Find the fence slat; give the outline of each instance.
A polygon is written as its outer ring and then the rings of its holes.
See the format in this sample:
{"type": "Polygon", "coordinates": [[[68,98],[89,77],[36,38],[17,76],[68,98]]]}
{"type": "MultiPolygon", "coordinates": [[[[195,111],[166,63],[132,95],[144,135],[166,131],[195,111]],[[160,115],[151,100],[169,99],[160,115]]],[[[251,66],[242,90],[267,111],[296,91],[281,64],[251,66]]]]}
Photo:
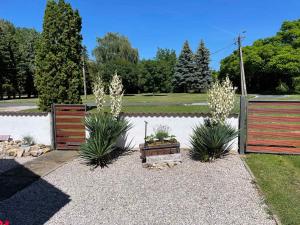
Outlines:
{"type": "Polygon", "coordinates": [[[62,150],[78,150],[80,145],[85,142],[85,132],[84,119],[86,111],[86,105],[54,105],[53,107],[54,115],[55,145],[57,149],[62,150]]]}
{"type": "Polygon", "coordinates": [[[254,116],[250,115],[249,114],[248,119],[250,123],[265,122],[300,122],[300,117],[295,117],[279,116],[254,116]]]}
{"type": "Polygon", "coordinates": [[[259,114],[257,113],[266,114],[285,114],[283,113],[288,114],[300,114],[300,109],[291,109],[283,108],[285,109],[279,108],[278,109],[272,108],[249,108],[249,113],[254,113],[259,114]]]}
{"type": "Polygon", "coordinates": [[[56,113],[57,117],[62,116],[81,116],[81,117],[85,115],[85,111],[57,111],[56,113]]]}
{"type": "Polygon", "coordinates": [[[289,138],[300,138],[300,131],[290,132],[280,132],[276,131],[272,132],[254,131],[248,131],[248,138],[258,138],[271,137],[284,138],[288,137],[289,138]]]}
{"type": "Polygon", "coordinates": [[[300,148],[300,140],[289,140],[267,139],[259,139],[261,140],[255,139],[249,139],[248,142],[248,146],[252,145],[269,146],[290,146],[295,147],[299,146],[300,148]]]}
{"type": "Polygon", "coordinates": [[[300,154],[300,148],[295,148],[277,147],[259,146],[248,146],[247,148],[247,152],[265,153],[283,153],[296,154],[300,154]]]}
{"type": "Polygon", "coordinates": [[[300,125],[286,124],[250,124],[252,123],[248,124],[248,130],[258,129],[263,130],[273,129],[280,130],[292,130],[292,131],[296,130],[300,130],[300,125]]]}
{"type": "Polygon", "coordinates": [[[292,154],[300,154],[300,101],[283,101],[285,102],[277,101],[249,101],[247,129],[247,143],[246,152],[250,152],[292,154]]]}

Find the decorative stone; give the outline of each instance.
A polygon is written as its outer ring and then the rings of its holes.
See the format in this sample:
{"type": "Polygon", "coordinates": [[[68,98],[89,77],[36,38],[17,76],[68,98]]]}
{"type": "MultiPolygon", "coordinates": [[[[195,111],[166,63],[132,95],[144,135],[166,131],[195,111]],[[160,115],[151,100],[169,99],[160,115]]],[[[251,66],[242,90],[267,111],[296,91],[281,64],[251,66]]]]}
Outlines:
{"type": "Polygon", "coordinates": [[[39,156],[43,153],[41,149],[35,149],[30,151],[30,155],[34,157],[38,157],[39,156]]]}
{"type": "Polygon", "coordinates": [[[27,157],[32,156],[37,157],[50,151],[52,151],[51,150],[50,146],[47,146],[43,144],[39,144],[31,146],[25,145],[22,144],[22,141],[18,140],[14,141],[10,140],[12,141],[8,141],[0,142],[0,158],[5,158],[10,157],[14,158],[15,157],[27,157]]]}
{"type": "Polygon", "coordinates": [[[181,154],[179,153],[175,153],[177,154],[160,155],[154,156],[150,156],[146,157],[146,163],[143,163],[143,167],[145,168],[156,169],[160,170],[168,168],[172,168],[177,165],[181,164],[182,162],[181,154]]]}
{"type": "Polygon", "coordinates": [[[7,155],[15,157],[17,154],[18,149],[10,149],[7,151],[7,155]]]}
{"type": "Polygon", "coordinates": [[[43,154],[47,153],[48,152],[52,150],[48,147],[46,147],[42,149],[43,154]]]}
{"type": "Polygon", "coordinates": [[[25,150],[21,148],[17,150],[16,158],[17,157],[19,158],[23,156],[25,150]]]}

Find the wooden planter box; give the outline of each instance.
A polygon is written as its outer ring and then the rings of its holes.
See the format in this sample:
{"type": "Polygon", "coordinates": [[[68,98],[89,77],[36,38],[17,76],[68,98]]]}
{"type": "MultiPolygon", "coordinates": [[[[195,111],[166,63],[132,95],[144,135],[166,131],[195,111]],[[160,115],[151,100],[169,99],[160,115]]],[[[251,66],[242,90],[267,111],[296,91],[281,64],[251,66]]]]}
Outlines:
{"type": "Polygon", "coordinates": [[[141,144],[139,145],[141,154],[141,158],[143,161],[145,160],[147,156],[161,155],[165,155],[170,154],[180,153],[180,143],[178,142],[176,143],[170,143],[154,145],[149,145],[141,144]]]}

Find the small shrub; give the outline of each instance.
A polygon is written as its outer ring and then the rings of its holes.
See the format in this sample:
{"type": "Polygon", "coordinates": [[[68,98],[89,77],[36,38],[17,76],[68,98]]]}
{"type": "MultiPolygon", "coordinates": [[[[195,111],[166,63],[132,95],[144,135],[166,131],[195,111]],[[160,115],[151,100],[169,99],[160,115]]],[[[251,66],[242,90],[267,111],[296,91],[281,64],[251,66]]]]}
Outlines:
{"type": "Polygon", "coordinates": [[[211,120],[206,120],[204,124],[197,126],[193,129],[193,133],[191,137],[191,143],[192,147],[190,151],[190,155],[193,159],[203,161],[209,161],[218,158],[227,153],[230,149],[232,145],[230,142],[237,137],[238,133],[235,128],[226,123],[222,123],[211,120]]]}
{"type": "Polygon", "coordinates": [[[22,144],[25,145],[31,146],[35,144],[34,138],[33,137],[28,135],[29,136],[24,136],[22,140],[22,144]]]}
{"type": "Polygon", "coordinates": [[[289,92],[289,88],[287,84],[281,81],[280,81],[278,86],[276,88],[276,93],[281,94],[285,94],[289,92]]]}
{"type": "Polygon", "coordinates": [[[90,137],[88,138],[86,143],[82,144],[79,154],[85,160],[86,164],[91,165],[96,167],[98,166],[105,167],[109,162],[120,154],[129,149],[129,146],[118,146],[118,141],[120,137],[127,138],[127,132],[132,126],[126,119],[122,118],[116,118],[110,114],[97,113],[89,116],[85,121],[85,125],[90,133],[90,137]]]}
{"type": "Polygon", "coordinates": [[[157,139],[160,141],[162,141],[170,136],[169,134],[170,130],[170,128],[166,125],[159,125],[158,127],[154,129],[155,137],[157,139]]]}

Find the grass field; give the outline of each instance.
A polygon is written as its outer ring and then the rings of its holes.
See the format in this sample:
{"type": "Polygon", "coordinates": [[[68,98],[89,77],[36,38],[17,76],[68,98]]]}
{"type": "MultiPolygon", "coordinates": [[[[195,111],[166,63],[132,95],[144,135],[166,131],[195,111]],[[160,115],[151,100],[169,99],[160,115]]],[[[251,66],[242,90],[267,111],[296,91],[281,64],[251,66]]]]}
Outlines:
{"type": "Polygon", "coordinates": [[[278,215],[281,221],[285,225],[300,225],[300,156],[275,155],[261,154],[250,154],[246,156],[246,161],[256,178],[258,184],[262,190],[266,198],[267,203],[275,214],[278,215]]]}
{"type": "MultiPolygon", "coordinates": [[[[207,105],[193,105],[196,103],[203,103],[207,102],[207,94],[176,93],[170,93],[164,94],[162,93],[153,95],[151,94],[141,94],[125,95],[123,99],[123,112],[156,112],[158,113],[173,112],[177,113],[182,112],[192,113],[199,112],[205,113],[209,111],[209,110],[207,105]]],[[[34,105],[38,104],[38,98],[24,98],[22,99],[4,100],[0,101],[0,103],[13,104],[34,104],[34,105]]],[[[283,97],[283,99],[281,95],[277,98],[271,98],[271,100],[295,100],[300,99],[300,95],[292,95],[283,97]]],[[[88,95],[86,100],[82,95],[83,103],[90,105],[95,103],[94,95],[88,95]]],[[[232,113],[239,113],[239,98],[237,95],[236,102],[236,106],[232,113]]],[[[38,111],[36,108],[31,110],[24,110],[27,112],[34,112],[38,111]]],[[[106,101],[108,105],[109,102],[109,96],[106,96],[106,101]]],[[[253,98],[255,95],[249,95],[249,98],[253,98]]],[[[262,101],[262,98],[258,99],[262,101]]]]}

